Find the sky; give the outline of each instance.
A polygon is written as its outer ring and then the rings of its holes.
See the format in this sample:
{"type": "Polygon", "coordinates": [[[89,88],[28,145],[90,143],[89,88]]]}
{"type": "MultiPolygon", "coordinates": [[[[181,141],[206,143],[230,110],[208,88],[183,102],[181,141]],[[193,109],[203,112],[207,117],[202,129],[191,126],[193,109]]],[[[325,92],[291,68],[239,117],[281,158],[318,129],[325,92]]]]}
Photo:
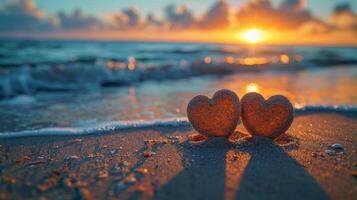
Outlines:
{"type": "Polygon", "coordinates": [[[251,29],[258,29],[267,37],[261,42],[272,43],[296,43],[357,44],[355,37],[357,30],[357,1],[353,0],[212,0],[192,0],[188,1],[176,0],[85,0],[63,0],[59,1],[45,0],[0,0],[0,36],[59,38],[119,39],[132,39],[155,40],[187,40],[194,41],[199,40],[213,42],[239,42],[244,31],[251,29]],[[298,42],[294,36],[301,37],[298,42]],[[156,33],[161,32],[160,39],[156,33]],[[311,39],[307,40],[307,34],[311,39]]]}
{"type": "MultiPolygon", "coordinates": [[[[46,11],[46,14],[53,14],[57,13],[61,11],[70,11],[79,8],[88,13],[90,13],[96,16],[99,16],[103,13],[109,11],[114,11],[118,10],[135,5],[141,11],[146,14],[151,13],[149,12],[157,13],[159,17],[163,17],[163,13],[161,8],[168,4],[172,4],[179,5],[183,2],[189,7],[194,10],[199,14],[201,14],[206,10],[216,1],[214,0],[192,0],[188,1],[176,0],[62,0],[58,1],[48,0],[36,0],[35,2],[38,7],[46,11]]],[[[307,0],[306,3],[306,8],[310,10],[320,17],[327,19],[329,14],[333,9],[336,4],[343,2],[349,2],[352,8],[356,13],[357,9],[357,1],[352,0],[348,1],[338,0],[307,0]]],[[[230,4],[236,7],[240,6],[246,2],[246,0],[229,0],[230,4]]],[[[278,5],[282,0],[272,0],[273,5],[278,5]]],[[[9,0],[0,0],[0,4],[3,4],[9,0]]]]}

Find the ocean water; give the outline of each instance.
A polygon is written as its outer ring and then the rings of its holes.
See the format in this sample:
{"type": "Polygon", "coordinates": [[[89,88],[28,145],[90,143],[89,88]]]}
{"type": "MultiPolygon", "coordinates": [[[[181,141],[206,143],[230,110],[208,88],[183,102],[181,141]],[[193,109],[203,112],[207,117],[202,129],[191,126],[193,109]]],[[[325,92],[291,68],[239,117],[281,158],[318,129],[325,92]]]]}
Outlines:
{"type": "Polygon", "coordinates": [[[57,135],[103,133],[118,130],[154,126],[189,126],[186,116],[186,105],[194,95],[202,94],[211,96],[218,89],[226,88],[234,91],[241,97],[250,90],[262,93],[267,98],[275,94],[285,94],[293,103],[297,112],[324,111],[357,113],[357,47],[302,46],[251,46],[195,43],[94,41],[40,41],[18,40],[0,40],[0,137],[11,137],[29,135],[57,135]]]}

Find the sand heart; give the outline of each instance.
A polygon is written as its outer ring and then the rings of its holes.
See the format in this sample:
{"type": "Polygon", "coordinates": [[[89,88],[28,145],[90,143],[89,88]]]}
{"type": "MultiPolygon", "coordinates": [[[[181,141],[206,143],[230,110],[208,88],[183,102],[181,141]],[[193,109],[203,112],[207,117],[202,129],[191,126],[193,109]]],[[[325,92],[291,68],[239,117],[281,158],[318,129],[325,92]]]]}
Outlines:
{"type": "Polygon", "coordinates": [[[240,108],[239,99],[237,95],[233,92],[229,90],[220,90],[215,93],[212,99],[202,95],[199,95],[193,98],[189,103],[187,108],[187,112],[188,118],[192,125],[194,129],[200,133],[209,137],[227,137],[233,133],[239,121],[240,113],[240,108]]]}
{"type": "Polygon", "coordinates": [[[242,121],[245,127],[249,133],[253,135],[269,137],[274,139],[279,136],[287,130],[290,126],[293,120],[294,116],[294,109],[292,105],[289,100],[285,97],[281,95],[277,95],[273,96],[266,100],[259,94],[254,92],[246,94],[243,98],[241,102],[242,110],[242,121]]]}

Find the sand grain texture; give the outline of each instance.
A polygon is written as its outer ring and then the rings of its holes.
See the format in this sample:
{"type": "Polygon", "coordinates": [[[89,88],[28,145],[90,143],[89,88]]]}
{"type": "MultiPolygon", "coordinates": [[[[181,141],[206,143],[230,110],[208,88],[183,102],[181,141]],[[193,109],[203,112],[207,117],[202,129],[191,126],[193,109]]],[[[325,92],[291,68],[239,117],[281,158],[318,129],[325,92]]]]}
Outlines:
{"type": "Polygon", "coordinates": [[[268,137],[273,138],[273,139],[278,137],[286,131],[290,126],[293,121],[294,117],[294,109],[292,105],[288,99],[284,96],[280,95],[275,95],[270,97],[269,99],[265,100],[263,96],[257,93],[252,92],[247,94],[243,96],[242,101],[242,121],[245,127],[252,135],[268,137]]]}
{"type": "Polygon", "coordinates": [[[204,135],[210,137],[227,137],[233,133],[239,121],[240,117],[240,105],[238,96],[232,91],[223,89],[216,92],[211,99],[205,96],[201,95],[195,96],[189,103],[187,109],[187,114],[188,118],[195,130],[204,135]]]}
{"type": "MultiPolygon", "coordinates": [[[[357,122],[355,114],[347,115],[332,113],[309,113],[297,117],[289,130],[275,141],[258,137],[236,145],[230,144],[226,138],[211,138],[202,142],[192,142],[187,138],[196,132],[189,128],[182,127],[143,129],[113,133],[104,135],[91,135],[80,137],[32,137],[0,140],[0,168],[1,172],[0,185],[0,199],[38,199],[42,197],[50,199],[62,198],[67,199],[79,198],[88,199],[252,199],[330,199],[353,200],[357,195],[357,179],[350,173],[356,170],[357,139],[356,138],[357,122]],[[342,145],[343,151],[334,150],[332,156],[325,153],[334,142],[342,145]]],[[[240,125],[238,131],[246,131],[240,125]]]]}

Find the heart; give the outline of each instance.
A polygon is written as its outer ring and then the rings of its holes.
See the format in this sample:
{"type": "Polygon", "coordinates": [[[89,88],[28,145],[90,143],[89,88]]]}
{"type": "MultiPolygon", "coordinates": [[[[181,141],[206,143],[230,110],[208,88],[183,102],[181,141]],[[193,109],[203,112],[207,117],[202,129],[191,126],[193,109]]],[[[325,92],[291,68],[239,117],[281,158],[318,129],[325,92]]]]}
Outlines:
{"type": "Polygon", "coordinates": [[[264,97],[257,93],[251,92],[253,93],[248,93],[243,97],[241,101],[242,111],[242,121],[245,127],[251,135],[262,136],[268,137],[273,139],[276,138],[282,134],[289,128],[293,121],[294,115],[294,109],[292,105],[288,99],[284,96],[280,95],[276,95],[271,97],[267,100],[264,99],[264,97]]]}
{"type": "Polygon", "coordinates": [[[187,108],[187,112],[188,118],[192,125],[195,130],[201,134],[210,137],[227,137],[231,135],[234,131],[239,121],[240,117],[240,105],[238,96],[233,92],[229,90],[224,89],[216,92],[211,100],[208,96],[199,95],[193,98],[189,103],[187,108]]]}

